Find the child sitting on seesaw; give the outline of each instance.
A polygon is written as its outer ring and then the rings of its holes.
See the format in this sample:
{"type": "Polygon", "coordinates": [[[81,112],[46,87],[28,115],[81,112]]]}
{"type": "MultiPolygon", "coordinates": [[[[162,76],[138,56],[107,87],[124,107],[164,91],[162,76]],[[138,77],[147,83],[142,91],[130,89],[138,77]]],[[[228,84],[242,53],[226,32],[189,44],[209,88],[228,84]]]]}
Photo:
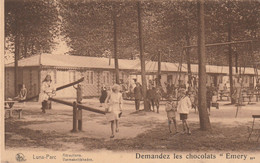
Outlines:
{"type": "Polygon", "coordinates": [[[176,118],[177,106],[177,101],[173,101],[173,97],[174,96],[170,95],[166,104],[165,109],[167,114],[168,120],[168,122],[169,132],[172,133],[172,123],[174,123],[175,130],[175,134],[178,133],[177,126],[176,118]]]}

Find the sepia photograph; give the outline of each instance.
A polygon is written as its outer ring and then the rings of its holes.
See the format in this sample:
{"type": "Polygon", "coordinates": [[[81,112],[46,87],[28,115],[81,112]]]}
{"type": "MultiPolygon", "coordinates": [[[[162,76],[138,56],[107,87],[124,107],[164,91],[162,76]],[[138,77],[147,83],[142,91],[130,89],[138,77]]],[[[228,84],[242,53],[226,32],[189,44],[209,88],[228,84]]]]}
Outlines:
{"type": "Polygon", "coordinates": [[[260,0],[95,0],[2,0],[1,5],[1,92],[1,131],[1,163],[15,163],[19,162],[30,163],[104,162],[203,162],[260,162],[260,16],[260,0]]]}

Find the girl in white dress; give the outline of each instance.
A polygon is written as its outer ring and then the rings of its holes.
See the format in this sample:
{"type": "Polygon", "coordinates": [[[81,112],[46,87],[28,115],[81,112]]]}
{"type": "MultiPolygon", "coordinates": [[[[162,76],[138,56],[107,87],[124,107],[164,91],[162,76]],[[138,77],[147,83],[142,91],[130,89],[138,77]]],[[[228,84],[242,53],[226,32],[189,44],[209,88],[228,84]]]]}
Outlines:
{"type": "Polygon", "coordinates": [[[43,113],[45,113],[45,109],[47,109],[48,101],[49,98],[55,96],[56,90],[56,89],[51,79],[51,76],[50,75],[46,75],[46,77],[43,81],[41,87],[41,91],[39,95],[39,99],[38,101],[42,104],[42,108],[41,108],[43,113]]]}
{"type": "Polygon", "coordinates": [[[114,138],[114,129],[115,129],[114,125],[116,125],[116,132],[119,132],[118,125],[118,121],[122,112],[122,107],[123,101],[122,94],[118,91],[120,91],[120,86],[118,84],[114,84],[116,85],[113,85],[111,93],[108,94],[108,96],[105,101],[105,104],[107,104],[107,111],[106,116],[109,122],[111,122],[111,129],[112,133],[111,138],[114,138]]]}

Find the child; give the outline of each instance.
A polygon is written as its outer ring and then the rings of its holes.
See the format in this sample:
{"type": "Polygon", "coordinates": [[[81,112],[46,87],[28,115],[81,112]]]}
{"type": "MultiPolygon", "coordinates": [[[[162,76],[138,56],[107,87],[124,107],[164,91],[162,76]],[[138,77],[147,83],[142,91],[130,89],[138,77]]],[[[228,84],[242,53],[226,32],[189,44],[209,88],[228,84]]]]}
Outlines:
{"type": "Polygon", "coordinates": [[[217,100],[218,98],[217,93],[218,95],[217,91],[215,91],[213,92],[212,101],[212,107],[216,107],[216,109],[219,109],[219,104],[217,100]]]}
{"type": "Polygon", "coordinates": [[[195,110],[195,114],[196,112],[196,110],[198,106],[198,97],[196,88],[192,87],[190,87],[189,93],[188,91],[189,97],[190,99],[192,104],[192,108],[196,109],[195,110]]]}
{"type": "Polygon", "coordinates": [[[156,92],[152,89],[152,85],[150,85],[147,91],[147,97],[149,104],[148,102],[149,106],[149,110],[151,111],[155,111],[154,108],[155,94],[156,92]]]}
{"type": "Polygon", "coordinates": [[[174,124],[175,130],[175,134],[178,133],[177,128],[176,117],[177,105],[177,101],[173,101],[173,97],[174,96],[170,95],[166,104],[165,109],[167,114],[168,120],[169,132],[172,133],[172,121],[174,124]]]}
{"type": "Polygon", "coordinates": [[[182,120],[183,129],[183,133],[186,133],[186,130],[188,134],[191,135],[191,132],[188,125],[187,121],[188,115],[192,105],[191,104],[190,98],[186,95],[185,91],[183,90],[184,91],[180,91],[179,94],[180,96],[177,108],[177,110],[180,115],[180,120],[182,120]]]}
{"type": "Polygon", "coordinates": [[[22,88],[21,88],[18,96],[13,98],[15,99],[13,100],[16,100],[21,101],[26,99],[27,95],[27,90],[24,83],[23,85],[22,83],[22,88]]]}
{"type": "Polygon", "coordinates": [[[102,107],[102,105],[105,101],[107,97],[107,91],[105,86],[104,84],[101,88],[101,95],[99,99],[100,103],[100,107],[102,107]]]}
{"type": "Polygon", "coordinates": [[[81,105],[82,99],[82,88],[80,82],[76,88],[73,84],[73,86],[76,90],[77,98],[77,103],[80,103],[81,105]]]}
{"type": "Polygon", "coordinates": [[[123,103],[122,94],[118,91],[120,91],[120,86],[117,84],[115,84],[112,88],[112,92],[108,94],[108,95],[105,101],[105,105],[106,103],[108,107],[106,110],[107,110],[106,116],[109,122],[111,122],[111,126],[112,136],[111,134],[110,138],[114,138],[114,128],[116,132],[119,132],[119,119],[122,114],[122,107],[123,103]],[[116,126],[116,130],[115,128],[116,126]]]}
{"type": "Polygon", "coordinates": [[[51,109],[51,102],[50,104],[49,98],[55,96],[56,94],[56,87],[55,87],[53,82],[52,81],[51,76],[48,74],[42,82],[41,88],[41,92],[40,92],[38,101],[41,102],[42,106],[42,108],[41,108],[43,113],[45,113],[46,108],[47,109],[51,109]]]}
{"type": "Polygon", "coordinates": [[[152,88],[155,90],[155,98],[154,102],[156,106],[157,110],[158,115],[159,113],[160,100],[162,96],[161,92],[161,88],[154,88],[156,87],[152,88]]]}

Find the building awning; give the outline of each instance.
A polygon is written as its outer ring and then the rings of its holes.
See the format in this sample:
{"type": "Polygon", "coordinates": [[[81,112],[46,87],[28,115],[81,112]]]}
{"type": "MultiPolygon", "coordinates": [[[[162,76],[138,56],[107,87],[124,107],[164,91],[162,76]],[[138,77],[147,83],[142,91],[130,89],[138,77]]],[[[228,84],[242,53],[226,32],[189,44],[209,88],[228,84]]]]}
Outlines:
{"type": "MultiPolygon", "coordinates": [[[[115,68],[114,63],[114,59],[95,57],[84,56],[66,55],[40,54],[42,55],[36,55],[26,58],[22,59],[18,61],[18,67],[31,67],[35,66],[50,67],[58,69],[58,68],[75,69],[104,69],[111,70],[115,68]]],[[[140,60],[138,58],[137,60],[119,59],[119,70],[126,70],[137,73],[141,70],[140,60]]],[[[225,74],[229,74],[229,67],[225,66],[207,65],[206,68],[207,73],[225,74]]],[[[161,62],[161,72],[180,72],[179,63],[161,62]]],[[[156,73],[158,70],[158,61],[146,61],[145,68],[147,73],[156,73]]],[[[241,74],[248,74],[255,75],[254,68],[246,67],[244,73],[244,68],[241,68],[241,74]]],[[[198,74],[198,64],[191,64],[191,73],[198,74]]],[[[181,69],[181,73],[187,73],[187,64],[182,64],[181,69]]],[[[14,67],[14,63],[10,63],[5,65],[6,68],[10,67],[14,67]]],[[[233,67],[233,71],[235,75],[235,67],[233,67]]]]}

